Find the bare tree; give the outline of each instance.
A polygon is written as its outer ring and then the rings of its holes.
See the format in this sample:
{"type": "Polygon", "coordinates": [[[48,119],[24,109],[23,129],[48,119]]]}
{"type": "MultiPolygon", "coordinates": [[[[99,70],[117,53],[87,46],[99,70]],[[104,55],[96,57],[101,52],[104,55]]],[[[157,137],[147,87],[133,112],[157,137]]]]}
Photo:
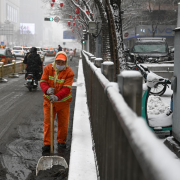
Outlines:
{"type": "Polygon", "coordinates": [[[154,36],[157,31],[156,30],[159,24],[160,25],[172,25],[176,24],[177,18],[177,5],[178,1],[176,0],[135,0],[137,1],[131,0],[123,0],[122,6],[123,12],[124,10],[123,19],[123,30],[133,28],[141,24],[142,25],[151,25],[152,27],[152,35],[154,36]]]}

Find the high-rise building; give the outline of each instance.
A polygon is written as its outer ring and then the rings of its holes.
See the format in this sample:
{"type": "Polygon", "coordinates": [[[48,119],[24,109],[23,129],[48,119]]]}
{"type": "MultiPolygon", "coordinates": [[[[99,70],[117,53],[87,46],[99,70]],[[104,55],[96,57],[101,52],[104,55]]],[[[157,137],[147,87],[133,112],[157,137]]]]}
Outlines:
{"type": "Polygon", "coordinates": [[[43,36],[43,27],[44,15],[44,11],[42,7],[42,3],[41,0],[22,0],[20,4],[20,28],[21,34],[28,34],[28,32],[33,35],[31,39],[31,42],[24,42],[27,44],[34,46],[40,46],[44,43],[42,42],[43,36]]]}
{"type": "Polygon", "coordinates": [[[33,34],[32,35],[30,39],[30,41],[26,42],[25,41],[26,45],[35,46],[39,46],[43,47],[46,45],[44,44],[48,44],[49,40],[51,41],[52,31],[52,23],[54,22],[48,22],[48,23],[44,21],[45,13],[45,8],[42,7],[45,5],[41,0],[22,0],[20,4],[20,28],[21,34],[28,34],[28,31],[30,31],[29,33],[33,34]],[[46,37],[45,35],[46,33],[46,37]]]}
{"type": "Polygon", "coordinates": [[[0,38],[1,44],[4,44],[8,46],[12,46],[14,42],[13,43],[14,36],[14,32],[18,30],[19,26],[19,14],[20,4],[20,0],[0,0],[0,38]]]}

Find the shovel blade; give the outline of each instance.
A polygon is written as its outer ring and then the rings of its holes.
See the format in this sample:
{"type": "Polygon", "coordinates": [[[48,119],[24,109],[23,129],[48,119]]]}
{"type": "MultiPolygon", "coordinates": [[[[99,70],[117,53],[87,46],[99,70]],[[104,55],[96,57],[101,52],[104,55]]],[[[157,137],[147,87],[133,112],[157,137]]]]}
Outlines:
{"type": "Polygon", "coordinates": [[[45,170],[50,169],[54,166],[52,165],[60,165],[66,167],[64,168],[68,168],[68,166],[65,159],[63,157],[57,156],[42,156],[39,160],[37,165],[36,168],[36,176],[37,176],[39,171],[41,170],[45,170]]]}

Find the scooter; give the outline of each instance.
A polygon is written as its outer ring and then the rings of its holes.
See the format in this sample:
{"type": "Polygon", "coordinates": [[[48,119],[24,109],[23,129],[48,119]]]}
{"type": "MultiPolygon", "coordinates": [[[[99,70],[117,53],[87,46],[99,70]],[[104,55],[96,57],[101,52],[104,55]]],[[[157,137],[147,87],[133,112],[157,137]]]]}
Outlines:
{"type": "Polygon", "coordinates": [[[167,136],[172,134],[172,114],[174,113],[169,113],[167,114],[165,113],[157,115],[148,115],[147,109],[148,99],[150,94],[151,88],[158,84],[171,84],[171,82],[167,79],[157,75],[152,72],[151,72],[147,74],[147,79],[146,83],[143,84],[143,89],[144,93],[142,99],[142,116],[152,131],[159,135],[167,135],[167,136]]]}
{"type": "Polygon", "coordinates": [[[33,73],[29,73],[27,74],[26,83],[26,87],[30,90],[28,91],[32,91],[32,89],[36,90],[38,85],[38,81],[36,80],[35,79],[33,73]]]}

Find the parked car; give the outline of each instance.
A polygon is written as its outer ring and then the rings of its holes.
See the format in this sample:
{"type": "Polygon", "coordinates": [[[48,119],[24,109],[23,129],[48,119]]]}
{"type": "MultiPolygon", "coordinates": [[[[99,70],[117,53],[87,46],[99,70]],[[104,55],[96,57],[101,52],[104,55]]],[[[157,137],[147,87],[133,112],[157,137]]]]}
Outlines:
{"type": "Polygon", "coordinates": [[[25,57],[26,53],[26,49],[25,51],[24,47],[20,46],[14,46],[12,52],[12,54],[16,57],[25,57]]]}
{"type": "Polygon", "coordinates": [[[148,61],[148,59],[155,59],[159,61],[167,61],[171,60],[171,57],[168,46],[166,42],[166,38],[148,37],[144,38],[137,38],[137,40],[134,45],[131,49],[126,51],[127,54],[128,52],[128,56],[126,58],[127,62],[128,61],[134,62],[134,55],[136,54],[143,59],[141,60],[144,61],[148,61]]]}
{"type": "Polygon", "coordinates": [[[15,60],[15,56],[11,53],[11,49],[9,48],[5,48],[7,49],[0,49],[0,62],[4,62],[4,64],[7,64],[12,63],[12,60],[15,60]]]}
{"type": "Polygon", "coordinates": [[[46,56],[55,56],[56,54],[55,49],[53,48],[49,48],[46,53],[46,56]]]}

